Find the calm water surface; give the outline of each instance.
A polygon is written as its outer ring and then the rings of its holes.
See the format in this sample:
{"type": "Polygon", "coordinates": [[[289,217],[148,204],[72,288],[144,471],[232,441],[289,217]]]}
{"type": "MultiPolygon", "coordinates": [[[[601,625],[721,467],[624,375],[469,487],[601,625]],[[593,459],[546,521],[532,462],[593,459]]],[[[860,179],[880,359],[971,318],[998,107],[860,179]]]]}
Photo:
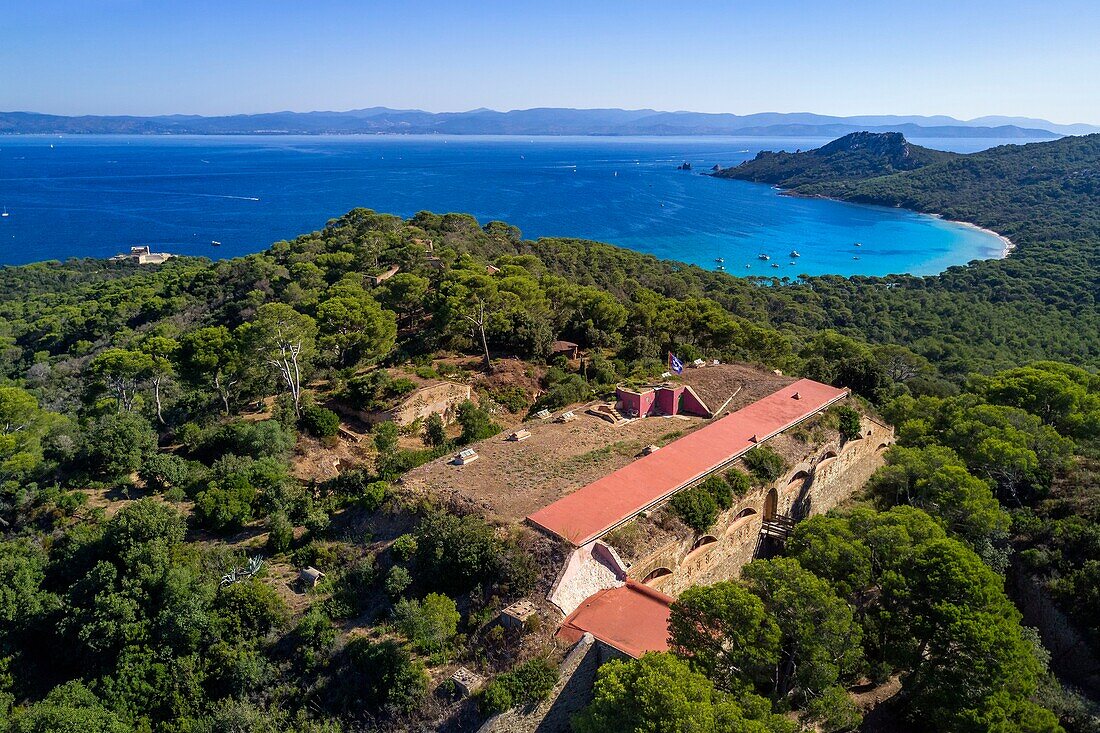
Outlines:
{"type": "MultiPolygon", "coordinates": [[[[1000,255],[1001,241],[986,233],[904,211],[782,196],[766,185],[712,179],[701,174],[715,165],[733,165],[764,149],[806,149],[822,145],[826,139],[702,138],[552,138],[401,136],[265,137],[0,136],[0,204],[10,215],[0,219],[0,263],[13,264],[78,256],[106,257],[145,243],[160,251],[220,258],[260,251],[272,242],[323,227],[326,221],[358,205],[407,217],[420,210],[468,212],[483,222],[498,218],[519,226],[526,237],[573,236],[603,241],[713,269],[721,257],[728,273],[746,275],[937,273],[952,265],[1000,255]],[[692,163],[692,172],[675,170],[683,160],[692,163]]],[[[979,140],[925,140],[922,145],[968,152],[1004,142],[979,140]]]]}

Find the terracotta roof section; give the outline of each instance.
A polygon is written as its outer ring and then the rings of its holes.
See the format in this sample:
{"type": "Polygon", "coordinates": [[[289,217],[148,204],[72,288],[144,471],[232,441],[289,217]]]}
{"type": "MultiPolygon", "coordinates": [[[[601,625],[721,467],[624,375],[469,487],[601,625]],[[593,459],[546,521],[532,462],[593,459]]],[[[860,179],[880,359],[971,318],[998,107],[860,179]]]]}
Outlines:
{"type": "Polygon", "coordinates": [[[628,581],[624,585],[603,590],[589,597],[564,621],[558,634],[573,643],[586,633],[590,633],[597,639],[635,658],[640,657],[648,651],[668,651],[668,626],[672,597],[636,582],[628,581]]]}
{"type": "Polygon", "coordinates": [[[643,457],[528,516],[530,523],[578,546],[592,541],[676,492],[736,459],[756,445],[804,420],[846,396],[848,391],[803,378],[656,451],[643,457]]]}

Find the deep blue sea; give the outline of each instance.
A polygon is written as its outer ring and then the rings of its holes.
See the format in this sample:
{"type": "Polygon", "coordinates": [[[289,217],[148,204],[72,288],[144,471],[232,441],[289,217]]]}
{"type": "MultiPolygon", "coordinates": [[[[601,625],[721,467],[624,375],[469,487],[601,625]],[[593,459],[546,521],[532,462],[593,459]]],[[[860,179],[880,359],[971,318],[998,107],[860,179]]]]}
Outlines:
{"type": "MultiPolygon", "coordinates": [[[[144,243],[159,251],[223,258],[259,251],[274,242],[323,227],[327,220],[359,206],[408,217],[420,210],[467,212],[484,222],[497,218],[519,226],[526,237],[571,236],[599,240],[712,269],[719,257],[730,274],[752,275],[937,273],[952,265],[1001,255],[1002,242],[987,233],[905,211],[783,196],[766,185],[714,179],[701,174],[713,166],[737,164],[763,149],[810,149],[826,139],[686,138],[361,136],[276,137],[0,136],[0,205],[10,214],[0,219],[0,263],[9,264],[82,256],[107,257],[144,243]],[[693,164],[690,172],[675,169],[683,160],[693,164]]],[[[920,144],[967,153],[1004,142],[983,140],[923,140],[920,144]]]]}

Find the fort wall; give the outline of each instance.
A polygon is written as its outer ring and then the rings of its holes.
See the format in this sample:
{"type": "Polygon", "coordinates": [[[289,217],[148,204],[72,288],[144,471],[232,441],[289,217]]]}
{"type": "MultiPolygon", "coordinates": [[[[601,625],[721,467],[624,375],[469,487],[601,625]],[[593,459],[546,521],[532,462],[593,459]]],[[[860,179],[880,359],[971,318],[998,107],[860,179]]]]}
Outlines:
{"type": "Polygon", "coordinates": [[[832,442],[821,445],[793,466],[775,482],[754,488],[720,516],[712,527],[704,533],[685,533],[636,560],[629,569],[629,577],[676,597],[692,585],[714,583],[736,577],[742,567],[753,559],[757,552],[763,522],[773,514],[797,520],[832,509],[861,488],[873,472],[884,463],[883,453],[894,441],[893,429],[864,416],[861,426],[861,437],[844,443],[832,442]]]}

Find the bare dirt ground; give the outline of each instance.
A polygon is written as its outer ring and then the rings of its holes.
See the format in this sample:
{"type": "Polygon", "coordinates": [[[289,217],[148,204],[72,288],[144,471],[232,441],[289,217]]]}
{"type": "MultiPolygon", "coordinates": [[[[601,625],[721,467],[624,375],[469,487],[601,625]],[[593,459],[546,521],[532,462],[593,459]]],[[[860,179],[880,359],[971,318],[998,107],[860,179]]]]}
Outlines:
{"type": "Polygon", "coordinates": [[[292,461],[292,474],[295,478],[306,482],[315,481],[319,483],[336,477],[343,469],[364,464],[370,465],[373,461],[374,451],[373,444],[367,435],[359,444],[342,436],[333,444],[328,446],[316,439],[300,434],[292,461]]]}
{"type": "MultiPolygon", "coordinates": [[[[454,466],[450,455],[408,472],[401,483],[411,491],[433,495],[444,502],[478,512],[505,523],[519,522],[528,514],[633,461],[648,444],[663,445],[708,423],[705,419],[688,416],[644,418],[616,425],[584,411],[597,403],[570,406],[577,419],[567,423],[533,420],[522,425],[531,432],[531,437],[521,442],[507,441],[508,431],[475,445],[479,460],[464,466],[454,466]]],[[[741,365],[723,365],[685,371],[683,382],[699,387],[712,401],[721,396],[712,409],[730,399],[726,411],[736,410],[790,383],[791,379],[741,365]]]]}
{"type": "Polygon", "coordinates": [[[723,364],[721,365],[686,369],[679,380],[690,386],[712,411],[717,411],[726,405],[721,414],[738,409],[773,392],[797,380],[789,376],[779,375],[744,364],[723,364]]]}

